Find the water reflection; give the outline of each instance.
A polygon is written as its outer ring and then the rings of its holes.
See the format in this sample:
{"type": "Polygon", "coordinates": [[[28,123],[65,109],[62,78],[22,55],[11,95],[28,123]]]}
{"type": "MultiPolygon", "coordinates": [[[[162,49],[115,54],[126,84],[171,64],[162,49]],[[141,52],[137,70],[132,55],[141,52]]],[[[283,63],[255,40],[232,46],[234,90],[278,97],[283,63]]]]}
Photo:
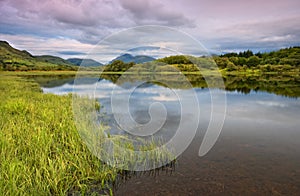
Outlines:
{"type": "MultiPolygon", "coordinates": [[[[239,118],[245,118],[276,121],[280,120],[287,122],[297,122],[296,118],[299,118],[299,113],[298,111],[300,103],[297,98],[287,98],[261,91],[250,91],[245,94],[238,89],[227,92],[228,106],[228,116],[239,118]]],[[[147,114],[143,113],[154,101],[159,101],[167,103],[166,107],[172,111],[173,116],[175,116],[179,113],[177,97],[165,88],[156,84],[146,83],[139,87],[134,91],[130,100],[131,109],[131,113],[136,115],[136,120],[142,122],[147,122],[147,114]],[[144,116],[145,119],[139,119],[138,116],[144,116]],[[146,115],[138,115],[142,113],[146,115]]],[[[86,90],[96,90],[91,88],[91,84],[97,89],[95,97],[98,98],[101,103],[108,114],[111,113],[110,106],[110,98],[112,90],[114,89],[115,93],[122,95],[122,88],[118,88],[118,92],[115,84],[109,80],[103,79],[103,81],[92,84],[92,80],[94,83],[96,79],[86,78],[79,79],[82,84],[74,86],[72,80],[62,85],[53,87],[43,87],[43,91],[46,93],[65,94],[73,92],[84,95],[87,94],[86,90]]],[[[211,102],[210,91],[205,88],[200,87],[198,88],[194,88],[198,97],[201,110],[209,112],[209,107],[211,102]]],[[[128,87],[134,84],[127,83],[128,87]]],[[[219,91],[216,89],[212,89],[212,91],[219,91]]],[[[178,92],[181,89],[177,89],[178,92]]],[[[125,89],[126,85],[123,86],[125,89]]]]}
{"type": "MultiPolygon", "coordinates": [[[[256,92],[266,92],[289,97],[300,97],[300,78],[298,77],[284,76],[284,77],[277,74],[272,75],[240,75],[239,76],[233,75],[229,75],[223,76],[226,91],[235,91],[243,93],[248,94],[253,91],[256,92]]],[[[51,88],[64,85],[65,84],[73,84],[74,76],[31,76],[43,87],[51,88]]],[[[174,88],[182,89],[187,87],[181,85],[183,83],[175,79],[173,75],[144,75],[140,75],[134,75],[127,77],[128,81],[124,81],[124,82],[147,81],[158,81],[158,77],[162,78],[167,81],[172,81],[174,88]]],[[[105,79],[115,84],[117,82],[121,75],[117,74],[101,74],[100,78],[98,76],[90,77],[82,79],[82,83],[88,83],[86,84],[95,83],[95,78],[101,79],[99,80],[105,79]]],[[[185,75],[188,80],[194,88],[207,88],[207,85],[204,79],[201,75],[193,74],[185,75]]],[[[207,75],[206,79],[213,81],[214,77],[213,76],[209,77],[207,75]]],[[[154,83],[148,83],[148,85],[154,85],[154,84],[162,86],[164,84],[154,83]]]]}
{"type": "MultiPolygon", "coordinates": [[[[172,170],[171,176],[162,172],[159,176],[145,175],[140,175],[121,181],[115,195],[122,195],[130,193],[134,195],[176,194],[180,195],[219,194],[258,194],[262,195],[271,194],[298,195],[300,191],[300,130],[300,103],[298,99],[299,95],[299,81],[293,80],[279,81],[274,78],[267,82],[243,79],[227,78],[225,82],[227,89],[227,113],[224,127],[216,144],[206,156],[198,157],[198,150],[203,138],[204,133],[208,126],[211,100],[210,93],[203,85],[193,84],[200,104],[200,122],[197,134],[191,145],[179,158],[176,165],[176,170],[172,170]]],[[[149,120],[147,114],[148,105],[155,101],[161,101],[166,103],[166,107],[172,111],[168,115],[165,130],[160,133],[170,139],[173,134],[172,129],[176,127],[180,116],[178,103],[173,95],[160,85],[148,83],[139,87],[132,95],[130,111],[136,120],[143,123],[149,120]]],[[[110,119],[112,117],[110,107],[111,101],[109,97],[112,90],[117,85],[107,78],[97,84],[96,96],[110,119]]],[[[79,94],[84,94],[88,86],[87,82],[73,86],[72,81],[59,86],[42,88],[45,93],[65,94],[73,91],[79,94]]],[[[116,129],[114,134],[125,134],[120,130],[116,129]]],[[[220,91],[217,89],[211,89],[211,91],[220,91]]],[[[118,88],[121,94],[122,89],[118,88]]],[[[178,91],[185,90],[179,88],[178,91]]],[[[217,110],[219,105],[215,105],[217,110]]]]}

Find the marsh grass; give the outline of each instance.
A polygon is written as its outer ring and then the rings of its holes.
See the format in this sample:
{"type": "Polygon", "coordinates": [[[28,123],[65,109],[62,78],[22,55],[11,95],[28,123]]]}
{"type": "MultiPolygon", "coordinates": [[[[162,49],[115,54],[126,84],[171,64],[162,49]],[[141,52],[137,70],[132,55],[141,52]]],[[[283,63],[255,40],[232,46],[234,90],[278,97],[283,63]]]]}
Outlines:
{"type": "Polygon", "coordinates": [[[75,95],[73,97],[73,108],[77,129],[81,137],[91,152],[101,160],[107,163],[114,168],[118,168],[121,170],[130,170],[141,171],[158,168],[159,168],[176,159],[171,149],[164,146],[163,138],[141,138],[131,137],[128,135],[119,135],[109,134],[109,127],[98,123],[98,115],[102,115],[96,111],[100,108],[94,100],[83,96],[75,95]]]}
{"type": "MultiPolygon", "coordinates": [[[[108,127],[96,123],[97,112],[100,108],[99,102],[93,102],[89,98],[69,95],[61,96],[50,94],[43,94],[38,84],[32,79],[11,74],[2,71],[0,84],[0,193],[4,195],[75,195],[83,194],[112,195],[114,186],[118,184],[118,178],[127,179],[126,175],[133,176],[132,172],[125,170],[133,164],[138,164],[147,167],[154,167],[146,164],[156,164],[163,160],[173,160],[172,154],[166,149],[151,152],[144,156],[134,157],[134,150],[150,151],[158,146],[156,141],[137,141],[143,145],[137,146],[126,136],[105,136],[104,132],[108,127]],[[98,155],[105,155],[106,141],[116,143],[118,147],[113,149],[114,156],[111,157],[112,164],[108,165],[100,161],[98,155]],[[125,165],[122,170],[112,167],[116,162],[121,162],[125,165]],[[84,113],[77,119],[75,113],[80,111],[84,113]],[[73,107],[74,97],[78,101],[77,107],[73,107]],[[124,154],[123,148],[133,150],[124,154]],[[104,143],[103,137],[107,137],[104,143]]],[[[170,166],[166,165],[158,169],[163,171],[170,166]]]]}
{"type": "Polygon", "coordinates": [[[2,74],[0,82],[0,178],[0,193],[4,195],[63,195],[76,193],[85,194],[97,193],[98,194],[113,194],[108,186],[109,182],[115,178],[118,171],[102,163],[94,156],[82,142],[75,127],[71,105],[72,99],[71,95],[63,96],[58,96],[50,94],[43,94],[40,89],[37,83],[30,80],[14,76],[6,76],[2,74]]]}

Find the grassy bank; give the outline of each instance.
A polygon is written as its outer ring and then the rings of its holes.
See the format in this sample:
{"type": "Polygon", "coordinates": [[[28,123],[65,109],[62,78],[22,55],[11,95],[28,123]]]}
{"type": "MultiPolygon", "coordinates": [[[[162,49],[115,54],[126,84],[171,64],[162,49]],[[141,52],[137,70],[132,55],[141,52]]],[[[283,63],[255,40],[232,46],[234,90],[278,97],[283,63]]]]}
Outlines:
{"type": "Polygon", "coordinates": [[[102,72],[92,71],[79,71],[81,72],[75,71],[3,71],[1,72],[0,70],[0,75],[2,74],[6,75],[17,76],[58,76],[56,75],[67,76],[84,75],[98,75],[102,72]]]}
{"type": "Polygon", "coordinates": [[[114,169],[103,164],[95,157],[90,152],[82,142],[78,134],[74,124],[71,104],[72,100],[71,95],[65,96],[58,96],[50,94],[43,94],[38,84],[30,80],[21,78],[10,74],[6,75],[1,74],[0,87],[0,185],[0,193],[4,195],[65,195],[71,193],[85,193],[90,194],[93,192],[111,194],[107,182],[115,178],[117,171],[114,169]]]}

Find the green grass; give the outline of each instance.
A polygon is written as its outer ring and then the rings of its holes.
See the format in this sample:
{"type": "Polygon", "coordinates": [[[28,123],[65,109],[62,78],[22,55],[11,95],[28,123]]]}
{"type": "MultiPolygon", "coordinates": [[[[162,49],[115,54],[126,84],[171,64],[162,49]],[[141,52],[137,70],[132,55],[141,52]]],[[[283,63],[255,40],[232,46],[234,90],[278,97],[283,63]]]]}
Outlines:
{"type": "MultiPolygon", "coordinates": [[[[119,164],[114,167],[109,166],[100,161],[95,155],[105,155],[104,131],[106,127],[96,125],[91,117],[95,108],[100,108],[99,104],[93,105],[90,99],[71,95],[59,96],[51,94],[44,94],[37,83],[26,77],[21,77],[8,72],[0,72],[0,144],[0,194],[5,195],[57,195],[80,194],[104,194],[109,195],[113,194],[112,187],[121,171],[119,164]],[[85,113],[77,120],[77,127],[75,123],[73,113],[79,111],[85,113]],[[76,102],[78,107],[71,105],[75,98],[76,102]],[[85,144],[81,139],[84,138],[85,144]]],[[[143,140],[135,142],[126,136],[113,135],[106,138],[106,142],[111,141],[118,145],[113,149],[114,156],[109,158],[111,165],[118,163],[125,164],[121,167],[127,171],[138,162],[141,168],[152,168],[162,161],[167,162],[175,159],[169,150],[164,148],[147,153],[143,156],[135,155],[133,150],[149,151],[158,146],[163,141],[143,140]],[[125,153],[122,147],[132,150],[125,153]]]]}
{"type": "Polygon", "coordinates": [[[0,177],[0,193],[3,195],[65,195],[69,193],[73,193],[90,194],[94,191],[100,193],[106,190],[108,195],[110,193],[108,183],[116,177],[118,171],[101,163],[88,149],[82,142],[74,124],[71,104],[72,100],[72,95],[62,96],[58,96],[50,94],[43,94],[40,89],[37,83],[29,80],[14,76],[9,76],[1,74],[0,87],[0,177]]]}
{"type": "Polygon", "coordinates": [[[49,76],[66,75],[74,76],[77,75],[98,75],[102,72],[92,71],[71,71],[63,70],[61,71],[25,71],[27,72],[19,71],[0,71],[0,75],[3,74],[3,75],[18,76],[49,76]]]}

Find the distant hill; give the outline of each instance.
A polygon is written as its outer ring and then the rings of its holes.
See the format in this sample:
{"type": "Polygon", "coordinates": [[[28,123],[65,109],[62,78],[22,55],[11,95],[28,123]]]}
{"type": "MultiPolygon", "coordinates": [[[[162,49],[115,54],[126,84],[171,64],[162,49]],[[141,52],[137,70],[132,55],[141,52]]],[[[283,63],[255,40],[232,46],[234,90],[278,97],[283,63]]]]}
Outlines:
{"type": "Polygon", "coordinates": [[[84,66],[98,66],[103,65],[98,62],[91,59],[85,59],[83,62],[83,59],[75,58],[66,60],[62,58],[56,56],[46,55],[34,56],[28,52],[24,50],[19,50],[11,46],[8,42],[0,40],[0,70],[6,70],[13,71],[18,70],[22,71],[39,70],[77,70],[82,61],[84,66]]]}
{"type": "MultiPolygon", "coordinates": [[[[89,69],[94,69],[90,66],[102,66],[102,64],[92,59],[87,59],[73,58],[66,60],[59,57],[47,55],[38,56],[34,56],[25,50],[19,50],[12,47],[7,41],[0,41],[0,70],[6,70],[13,71],[18,70],[22,71],[39,70],[78,70],[78,65],[81,65],[81,63],[89,69]]],[[[273,65],[276,66],[281,65],[287,68],[291,66],[300,68],[300,47],[291,47],[289,48],[281,49],[277,51],[262,53],[258,53],[254,54],[251,50],[237,53],[229,53],[218,56],[212,56],[217,65],[222,69],[233,70],[237,70],[241,68],[261,67],[261,71],[265,69],[271,71],[273,70],[273,65]]],[[[123,71],[132,66],[131,62],[139,64],[156,60],[158,62],[164,63],[168,65],[181,66],[181,69],[187,71],[193,71],[193,66],[182,66],[183,64],[189,65],[193,63],[185,57],[181,55],[166,57],[157,60],[151,56],[141,55],[134,56],[130,54],[124,54],[112,60],[109,65],[107,65],[105,69],[111,71],[123,71]]],[[[205,59],[200,58],[201,62],[205,60],[205,59]]],[[[168,66],[164,68],[167,70],[168,66]]]]}
{"type": "MultiPolygon", "coordinates": [[[[287,65],[300,67],[300,47],[295,46],[297,47],[294,47],[286,48],[275,51],[270,52],[262,53],[259,52],[255,54],[250,50],[244,51],[245,52],[233,53],[229,53],[221,55],[219,56],[221,57],[223,61],[229,61],[235,65],[240,66],[246,65],[250,67],[254,66],[263,65],[287,65]]],[[[215,59],[216,61],[220,59],[221,58],[217,57],[215,59]]]]}
{"type": "Polygon", "coordinates": [[[68,61],[68,62],[74,65],[81,66],[79,65],[83,66],[87,66],[85,67],[92,66],[103,66],[103,64],[92,59],[87,59],[75,58],[71,58],[66,60],[68,61]]]}
{"type": "Polygon", "coordinates": [[[16,58],[21,59],[32,60],[34,59],[33,55],[32,55],[28,52],[24,50],[23,51],[19,50],[16,49],[10,46],[8,42],[4,41],[0,41],[0,60],[2,60],[2,61],[7,59],[16,58]]]}
{"type": "MultiPolygon", "coordinates": [[[[191,64],[193,63],[189,60],[188,56],[182,55],[174,55],[176,56],[171,56],[162,58],[157,60],[159,62],[165,63],[168,64],[191,64]]],[[[192,58],[191,56],[190,58],[192,58]]]]}
{"type": "Polygon", "coordinates": [[[127,54],[124,54],[114,59],[109,63],[111,63],[117,60],[120,60],[124,62],[125,63],[133,62],[138,64],[139,63],[143,63],[155,60],[155,58],[149,56],[143,55],[132,56],[132,55],[125,53],[127,54]]]}
{"type": "Polygon", "coordinates": [[[68,61],[63,59],[63,58],[58,57],[49,55],[43,55],[39,56],[35,56],[35,57],[38,61],[42,61],[51,63],[61,65],[68,65],[66,66],[74,65],[68,61]]]}
{"type": "Polygon", "coordinates": [[[22,71],[39,70],[77,70],[77,68],[73,65],[65,60],[59,57],[51,56],[47,55],[39,56],[34,56],[28,52],[24,50],[19,50],[12,47],[8,42],[4,41],[0,41],[0,70],[4,70],[13,71],[18,70],[22,71]]]}

